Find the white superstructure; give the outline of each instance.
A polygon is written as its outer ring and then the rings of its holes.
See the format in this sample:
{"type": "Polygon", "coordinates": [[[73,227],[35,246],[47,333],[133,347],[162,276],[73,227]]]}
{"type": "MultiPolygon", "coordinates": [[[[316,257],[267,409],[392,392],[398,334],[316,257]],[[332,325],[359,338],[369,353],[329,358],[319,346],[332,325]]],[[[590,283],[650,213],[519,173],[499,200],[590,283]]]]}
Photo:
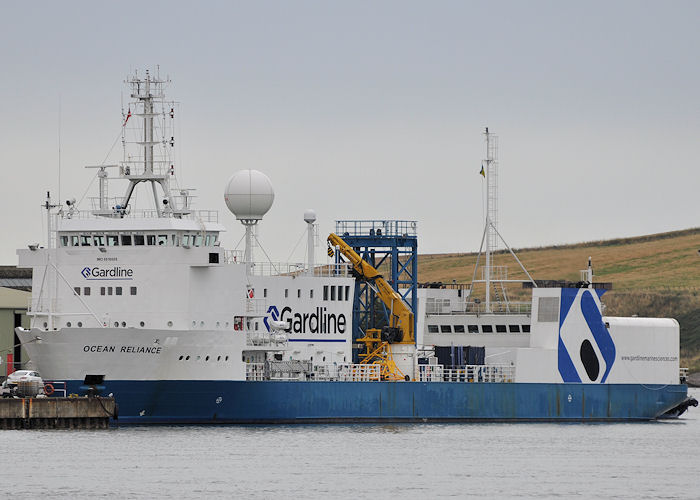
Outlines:
{"type": "Polygon", "coordinates": [[[308,360],[327,364],[351,362],[351,321],[354,280],[345,266],[317,266],[314,262],[294,264],[256,262],[252,253],[253,228],[271,207],[275,196],[269,178],[256,170],[243,170],[230,177],[223,198],[246,228],[246,252],[222,249],[219,237],[225,229],[214,210],[197,211],[192,208],[190,190],[177,186],[173,153],[175,106],[164,99],[167,80],[147,73],[143,78],[136,75],[128,79],[132,100],[122,121],[124,157],[119,165],[96,165],[99,194],[90,210],[81,210],[73,199],[56,206],[47,193],[48,245],[19,250],[19,267],[33,268],[33,295],[29,310],[32,321],[31,330],[20,333],[30,357],[47,379],[81,379],[87,374],[101,374],[119,380],[205,379],[210,380],[245,380],[247,365],[271,358],[279,360],[308,360]],[[139,188],[143,185],[151,206],[136,207],[135,198],[139,188]],[[122,196],[110,197],[117,182],[126,186],[122,196]]]}

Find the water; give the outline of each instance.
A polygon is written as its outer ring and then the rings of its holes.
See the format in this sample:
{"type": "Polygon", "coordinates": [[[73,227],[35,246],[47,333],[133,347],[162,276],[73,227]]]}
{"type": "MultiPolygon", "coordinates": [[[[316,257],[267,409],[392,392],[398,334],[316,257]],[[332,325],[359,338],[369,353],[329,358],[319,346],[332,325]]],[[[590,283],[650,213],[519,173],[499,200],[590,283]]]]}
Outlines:
{"type": "Polygon", "coordinates": [[[692,408],[680,420],[629,424],[466,424],[291,426],[205,426],[125,427],[100,431],[0,431],[0,449],[5,460],[1,496],[14,499],[57,498],[276,498],[349,498],[540,497],[700,498],[696,472],[700,441],[700,408],[692,408]]]}

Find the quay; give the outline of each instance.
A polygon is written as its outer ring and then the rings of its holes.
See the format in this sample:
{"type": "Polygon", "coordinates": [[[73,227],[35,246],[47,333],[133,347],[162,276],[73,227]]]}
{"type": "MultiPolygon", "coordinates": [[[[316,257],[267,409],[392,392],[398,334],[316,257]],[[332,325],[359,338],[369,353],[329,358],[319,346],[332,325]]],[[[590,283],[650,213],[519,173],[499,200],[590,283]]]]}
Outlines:
{"type": "Polygon", "coordinates": [[[106,429],[109,425],[110,418],[117,418],[117,406],[114,398],[90,397],[71,398],[67,397],[45,397],[43,398],[6,398],[0,399],[0,429],[106,429]]]}

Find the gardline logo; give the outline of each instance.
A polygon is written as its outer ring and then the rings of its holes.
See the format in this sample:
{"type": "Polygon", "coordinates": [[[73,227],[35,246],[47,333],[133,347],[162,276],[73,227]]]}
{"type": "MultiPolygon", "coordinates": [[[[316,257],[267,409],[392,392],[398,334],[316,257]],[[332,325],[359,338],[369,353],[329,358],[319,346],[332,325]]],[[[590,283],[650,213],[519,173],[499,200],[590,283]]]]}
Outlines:
{"type": "Polygon", "coordinates": [[[117,266],[110,268],[103,268],[95,266],[97,267],[86,267],[82,269],[81,274],[86,280],[133,280],[133,269],[124,268],[117,266]]]}
{"type": "MultiPolygon", "coordinates": [[[[288,322],[290,333],[335,334],[342,334],[346,332],[347,321],[344,313],[329,313],[326,307],[316,307],[313,313],[305,312],[301,313],[293,311],[291,307],[287,306],[282,309],[281,314],[275,305],[270,305],[267,312],[273,321],[283,321],[288,322]]],[[[264,316],[263,322],[268,332],[270,331],[270,326],[268,320],[268,316],[264,316]]]]}

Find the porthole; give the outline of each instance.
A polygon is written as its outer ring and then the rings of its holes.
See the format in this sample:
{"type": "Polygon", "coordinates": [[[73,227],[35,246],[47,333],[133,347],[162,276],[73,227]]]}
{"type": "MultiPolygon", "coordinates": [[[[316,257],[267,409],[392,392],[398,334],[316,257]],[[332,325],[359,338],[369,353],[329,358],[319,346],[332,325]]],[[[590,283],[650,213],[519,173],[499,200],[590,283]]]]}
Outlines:
{"type": "Polygon", "coordinates": [[[188,354],[185,359],[185,360],[189,360],[190,358],[190,357],[188,354]]]}
{"type": "Polygon", "coordinates": [[[205,359],[205,361],[209,361],[210,357],[211,356],[206,356],[205,359]]]}
{"type": "Polygon", "coordinates": [[[205,321],[200,321],[200,326],[203,327],[205,323],[203,322],[205,321]]]}
{"type": "Polygon", "coordinates": [[[143,321],[142,321],[139,323],[141,327],[144,327],[145,326],[145,322],[143,321]]]}
{"type": "Polygon", "coordinates": [[[225,357],[225,361],[228,361],[229,357],[228,355],[226,356],[225,357]]]}
{"type": "Polygon", "coordinates": [[[221,360],[221,356],[218,356],[217,359],[217,361],[220,361],[221,360]]]}
{"type": "Polygon", "coordinates": [[[193,321],[192,324],[193,327],[197,326],[196,325],[196,321],[193,321]]]}
{"type": "Polygon", "coordinates": [[[324,355],[323,359],[324,363],[326,361],[326,357],[324,355]]]}
{"type": "Polygon", "coordinates": [[[183,360],[183,356],[181,354],[178,359],[181,360],[183,360]]]}
{"type": "Polygon", "coordinates": [[[119,323],[118,322],[114,322],[114,327],[119,327],[119,323]]]}
{"type": "Polygon", "coordinates": [[[218,320],[216,323],[216,327],[219,328],[220,328],[220,323],[218,320]]]}
{"type": "Polygon", "coordinates": [[[77,325],[78,327],[82,327],[83,326],[82,322],[78,322],[77,325]]]}
{"type": "Polygon", "coordinates": [[[168,321],[167,324],[168,327],[172,327],[173,326],[173,322],[172,321],[168,321]]]}
{"type": "Polygon", "coordinates": [[[66,325],[66,327],[70,327],[72,326],[71,322],[67,322],[66,325]]]}
{"type": "Polygon", "coordinates": [[[47,326],[47,322],[44,322],[43,325],[44,328],[47,328],[48,324],[47,326]]]}
{"type": "Polygon", "coordinates": [[[198,362],[201,358],[201,356],[198,355],[196,359],[198,362]]]}
{"type": "Polygon", "coordinates": [[[226,328],[230,327],[229,326],[229,324],[228,320],[225,324],[226,328]]]}
{"type": "Polygon", "coordinates": [[[126,327],[126,322],[122,322],[121,325],[122,327],[126,327]]]}

